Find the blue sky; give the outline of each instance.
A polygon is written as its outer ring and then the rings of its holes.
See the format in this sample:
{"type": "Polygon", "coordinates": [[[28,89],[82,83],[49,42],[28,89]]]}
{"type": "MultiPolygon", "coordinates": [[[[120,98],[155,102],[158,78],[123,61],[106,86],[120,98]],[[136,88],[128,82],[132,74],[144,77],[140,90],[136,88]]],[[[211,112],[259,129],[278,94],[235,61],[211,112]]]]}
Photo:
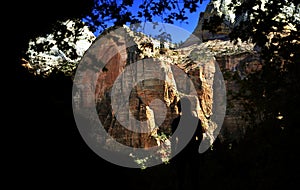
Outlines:
{"type": "MultiPolygon", "coordinates": [[[[187,22],[190,22],[187,24],[184,22],[180,23],[179,21],[175,21],[174,24],[175,25],[179,27],[183,28],[188,31],[191,32],[194,30],[198,22],[199,16],[201,11],[202,13],[205,9],[210,0],[204,0],[202,4],[198,1],[198,5],[197,12],[191,13],[188,11],[187,10],[186,15],[188,18],[187,22]]],[[[140,4],[140,0],[139,2],[134,4],[131,11],[134,15],[138,15],[137,14],[139,8],[138,7],[140,4]]],[[[155,18],[154,17],[153,21],[160,22],[162,22],[161,18],[157,18],[159,17],[155,18]]],[[[135,2],[137,2],[136,0],[135,2]]]]}
{"type": "MultiPolygon", "coordinates": [[[[165,32],[167,32],[171,34],[173,42],[177,42],[184,41],[194,30],[197,25],[199,18],[200,12],[203,12],[205,9],[210,0],[204,0],[202,4],[201,5],[199,1],[198,4],[197,12],[191,13],[188,11],[186,13],[187,18],[188,16],[187,22],[189,23],[184,22],[174,21],[174,25],[167,24],[162,27],[167,31],[165,32]]],[[[138,10],[139,10],[138,6],[140,5],[140,1],[133,1],[136,2],[132,7],[130,11],[134,14],[132,15],[137,15],[138,10]]],[[[152,27],[148,27],[145,33],[149,33],[153,35],[154,37],[156,32],[150,29],[152,27]]],[[[153,18],[154,23],[155,22],[162,22],[161,18],[153,18]]],[[[112,23],[107,23],[108,27],[112,26],[112,23]]],[[[95,35],[98,36],[98,32],[95,32],[95,35]]]]}
{"type": "Polygon", "coordinates": [[[204,0],[202,4],[198,3],[198,5],[197,12],[191,13],[188,12],[186,13],[187,15],[189,24],[181,23],[177,21],[177,23],[175,20],[174,25],[175,25],[184,29],[185,30],[190,31],[188,32],[193,32],[198,23],[200,12],[204,12],[206,7],[210,0],[204,0]]]}

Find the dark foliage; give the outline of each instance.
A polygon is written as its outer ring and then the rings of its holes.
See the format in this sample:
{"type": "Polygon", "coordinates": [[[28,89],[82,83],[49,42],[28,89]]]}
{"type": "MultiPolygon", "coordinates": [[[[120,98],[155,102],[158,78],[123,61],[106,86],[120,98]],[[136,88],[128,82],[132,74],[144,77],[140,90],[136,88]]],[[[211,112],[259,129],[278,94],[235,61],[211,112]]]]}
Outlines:
{"type": "Polygon", "coordinates": [[[297,117],[294,117],[299,114],[299,93],[295,93],[300,90],[299,82],[300,66],[300,51],[299,34],[300,24],[295,15],[299,6],[299,1],[286,1],[272,1],[265,4],[265,10],[257,9],[253,9],[254,6],[261,6],[261,1],[246,1],[240,6],[236,7],[236,14],[243,14],[247,13],[248,18],[234,28],[230,35],[232,40],[239,38],[244,41],[251,40],[259,49],[263,64],[262,70],[249,76],[247,81],[240,81],[245,91],[241,91],[240,95],[246,97],[253,105],[257,105],[260,107],[259,111],[265,121],[275,120],[279,113],[283,116],[282,123],[290,127],[294,127],[293,122],[297,123],[297,117]],[[282,8],[292,6],[292,3],[296,8],[290,12],[291,15],[286,14],[285,18],[278,17],[278,13],[282,13],[282,8]],[[252,19],[249,18],[252,14],[252,19]]]}
{"type": "MultiPolygon", "coordinates": [[[[271,31],[273,22],[265,14],[260,12],[258,16],[264,21],[258,25],[254,23],[245,23],[232,33],[232,38],[241,37],[246,40],[250,38],[259,43],[262,49],[262,55],[266,61],[263,70],[255,75],[249,77],[247,81],[242,81],[244,86],[252,94],[241,94],[251,100],[253,105],[261,105],[261,112],[268,115],[258,128],[254,128],[248,131],[244,140],[239,143],[233,142],[220,143],[218,139],[214,144],[212,149],[201,155],[201,165],[189,164],[188,158],[186,161],[188,166],[186,174],[184,179],[177,176],[172,162],[169,164],[156,166],[145,170],[124,168],[111,164],[99,157],[89,149],[78,132],[73,116],[71,101],[72,79],[57,71],[47,78],[30,75],[26,70],[19,66],[19,61],[27,44],[28,40],[45,33],[49,32],[57,20],[63,20],[69,18],[81,18],[90,12],[93,8],[93,1],[83,0],[74,2],[69,0],[63,2],[55,0],[47,2],[42,1],[38,3],[29,1],[18,2],[16,26],[17,30],[16,58],[17,68],[16,78],[17,106],[16,119],[21,122],[16,126],[18,137],[16,146],[17,170],[16,175],[25,182],[22,185],[55,187],[65,185],[69,188],[83,184],[87,189],[90,184],[99,188],[126,189],[177,189],[180,183],[184,184],[184,189],[192,189],[189,179],[193,178],[189,168],[198,169],[200,177],[194,181],[200,188],[215,189],[255,189],[262,190],[279,188],[284,189],[291,189],[299,185],[299,158],[297,151],[299,147],[299,92],[299,46],[290,42],[294,39],[299,39],[296,32],[287,37],[273,39],[280,45],[272,46],[265,46],[266,39],[264,34],[271,31]],[[282,69],[278,64],[283,58],[287,61],[282,69]],[[283,116],[283,120],[276,120],[279,111],[283,116]],[[250,27],[259,28],[257,32],[253,33],[250,27]],[[294,56],[290,56],[291,52],[294,56]]],[[[148,3],[144,3],[139,14],[150,22],[150,14],[176,7],[176,1],[160,1],[163,5],[154,7],[148,3]]],[[[107,10],[102,19],[119,10],[133,4],[131,0],[118,4],[106,4],[102,10],[107,10]]],[[[131,15],[123,11],[120,15],[112,16],[120,24],[124,23],[131,15]],[[122,19],[118,19],[121,14],[122,19]]],[[[185,19],[184,12],[166,16],[166,21],[171,23],[171,19],[185,19]]],[[[239,7],[240,11],[248,10],[259,1],[250,0],[245,8],[239,7]]],[[[270,4],[271,14],[278,9],[274,4],[270,4]]],[[[183,5],[193,11],[193,3],[188,3],[183,5]]],[[[279,31],[283,25],[275,23],[279,31]]],[[[95,29],[101,25],[95,21],[95,29]]]]}

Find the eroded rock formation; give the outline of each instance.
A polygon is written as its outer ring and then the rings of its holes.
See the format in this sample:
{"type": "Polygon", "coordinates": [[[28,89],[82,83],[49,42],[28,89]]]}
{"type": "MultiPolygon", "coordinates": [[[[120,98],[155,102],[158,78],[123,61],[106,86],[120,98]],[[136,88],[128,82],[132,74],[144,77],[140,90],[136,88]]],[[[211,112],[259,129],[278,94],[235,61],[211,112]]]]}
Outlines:
{"type": "Polygon", "coordinates": [[[127,28],[120,28],[122,35],[116,33],[113,38],[107,40],[96,48],[91,48],[84,57],[82,63],[87,65],[79,80],[74,83],[87,85],[78,85],[78,94],[79,100],[77,103],[86,108],[96,106],[100,120],[107,132],[119,142],[125,145],[133,147],[151,147],[157,144],[157,139],[153,138],[158,134],[165,134],[169,135],[171,132],[171,124],[174,118],[178,116],[178,111],[177,104],[181,97],[186,96],[190,98],[194,106],[193,111],[201,120],[205,128],[210,129],[208,133],[209,142],[213,141],[213,132],[217,125],[212,123],[210,119],[213,113],[213,79],[215,70],[215,61],[212,56],[206,59],[202,59],[201,55],[191,47],[174,50],[167,49],[162,53],[158,54],[150,54],[145,58],[143,50],[140,42],[145,40],[145,37],[137,37],[131,34],[127,28]],[[95,92],[95,100],[92,101],[89,94],[95,92]],[[141,130],[146,128],[146,132],[141,130]]]}
{"type": "MultiPolygon", "coordinates": [[[[86,66],[80,80],[74,82],[88,85],[78,85],[78,99],[77,104],[87,108],[95,107],[99,118],[107,133],[117,141],[126,146],[149,148],[159,144],[158,134],[171,134],[171,124],[174,118],[178,116],[177,104],[181,97],[186,96],[194,103],[193,113],[202,121],[203,127],[208,130],[203,136],[207,146],[211,145],[217,136],[222,140],[237,140],[244,134],[246,123],[241,117],[244,108],[241,103],[233,99],[229,92],[238,91],[239,87],[235,81],[223,81],[222,73],[228,72],[235,73],[242,79],[246,78],[249,73],[259,69],[261,60],[254,49],[254,44],[239,42],[235,44],[218,35],[211,35],[204,40],[204,32],[198,34],[196,29],[194,39],[198,38],[206,42],[191,41],[176,49],[165,49],[161,50],[153,48],[152,39],[140,34],[136,35],[125,26],[108,38],[106,37],[103,43],[97,43],[97,48],[93,48],[87,52],[82,61],[86,66]],[[222,126],[221,134],[219,134],[222,126]]],[[[108,144],[110,139],[95,137],[104,144],[108,144]]]]}
{"type": "MultiPolygon", "coordinates": [[[[157,134],[170,134],[172,120],[178,116],[177,104],[181,97],[188,96],[194,105],[193,111],[202,122],[203,127],[207,129],[204,139],[210,144],[214,141],[222,125],[226,107],[226,94],[221,93],[226,91],[220,69],[239,73],[240,77],[245,77],[248,71],[246,66],[260,60],[254,56],[253,44],[247,43],[235,44],[229,41],[215,40],[180,48],[173,50],[167,50],[162,54],[149,54],[148,49],[146,58],[140,44],[146,37],[134,37],[126,27],[120,29],[122,35],[116,34],[117,38],[107,40],[96,49],[101,51],[90,50],[82,61],[91,66],[84,73],[81,79],[86,85],[79,87],[82,98],[81,104],[85,107],[96,107],[99,118],[105,129],[114,139],[123,144],[132,147],[141,147],[145,148],[157,145],[157,134]],[[95,100],[88,99],[88,93],[95,93],[95,100]],[[192,94],[192,87],[196,89],[192,94]],[[93,63],[98,63],[98,67],[93,63]]],[[[240,116],[237,112],[242,108],[238,106],[230,109],[229,114],[225,118],[225,123],[229,126],[223,131],[230,132],[231,136],[237,135],[237,125],[233,126],[235,119],[240,116]]],[[[233,82],[226,82],[228,88],[235,91],[233,82]]],[[[100,141],[105,142],[105,138],[100,141]]]]}

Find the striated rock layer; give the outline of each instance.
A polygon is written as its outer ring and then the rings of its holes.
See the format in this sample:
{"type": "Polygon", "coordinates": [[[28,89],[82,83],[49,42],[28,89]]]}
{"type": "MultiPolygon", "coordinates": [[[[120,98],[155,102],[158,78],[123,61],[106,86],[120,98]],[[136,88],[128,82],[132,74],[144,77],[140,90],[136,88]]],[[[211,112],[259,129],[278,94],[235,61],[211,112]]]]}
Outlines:
{"type": "MultiPolygon", "coordinates": [[[[114,34],[114,38],[107,39],[96,48],[91,48],[84,57],[81,63],[87,65],[78,80],[74,82],[78,89],[77,100],[75,104],[85,108],[96,107],[99,118],[106,131],[115,139],[122,144],[133,147],[151,147],[158,144],[157,135],[162,134],[171,135],[171,124],[174,118],[178,116],[178,111],[177,104],[181,97],[186,96],[192,101],[194,106],[193,111],[201,120],[203,125],[208,131],[207,137],[209,142],[213,142],[213,132],[218,126],[209,119],[213,113],[213,79],[215,70],[215,60],[211,57],[206,60],[200,60],[201,55],[191,47],[173,50],[165,49],[163,53],[149,55],[145,57],[141,45],[145,37],[136,37],[126,27],[119,29],[124,32],[114,34]],[[89,97],[95,97],[94,100],[89,97]],[[90,95],[95,92],[94,96],[90,95]]],[[[101,140],[105,142],[105,138],[101,140]]]]}
{"type": "MultiPolygon", "coordinates": [[[[97,47],[87,52],[82,61],[86,66],[80,80],[73,83],[86,84],[78,87],[77,99],[76,104],[86,108],[95,107],[101,123],[110,136],[124,145],[132,147],[139,147],[148,148],[160,144],[158,136],[162,134],[171,135],[171,124],[174,118],[178,116],[177,104],[181,97],[186,96],[194,103],[193,112],[201,121],[203,126],[207,131],[204,137],[205,146],[210,146],[218,134],[221,140],[239,138],[241,130],[235,121],[241,122],[239,111],[244,110],[238,101],[227,112],[225,117],[226,101],[226,92],[238,90],[234,82],[227,82],[225,87],[221,71],[237,72],[242,79],[253,69],[255,64],[259,67],[259,59],[256,55],[253,44],[249,43],[242,43],[234,44],[229,41],[224,41],[217,39],[198,44],[197,43],[175,49],[164,49],[164,52],[152,48],[145,50],[145,41],[151,48],[151,39],[141,35],[136,35],[125,27],[114,33],[113,37],[107,38],[101,43],[97,43],[97,47]],[[223,129],[219,135],[223,122],[225,116],[223,129]],[[93,99],[87,97],[95,97],[93,99]]],[[[98,141],[106,144],[110,142],[105,137],[99,136],[98,141]]]]}

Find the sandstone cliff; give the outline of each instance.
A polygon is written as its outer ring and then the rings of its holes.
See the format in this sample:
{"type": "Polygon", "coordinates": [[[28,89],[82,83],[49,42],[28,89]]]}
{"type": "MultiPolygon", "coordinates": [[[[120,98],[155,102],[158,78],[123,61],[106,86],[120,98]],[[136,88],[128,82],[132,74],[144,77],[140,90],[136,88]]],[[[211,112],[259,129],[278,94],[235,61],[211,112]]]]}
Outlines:
{"type": "MultiPolygon", "coordinates": [[[[243,19],[245,15],[235,15],[232,10],[228,5],[233,1],[229,0],[211,0],[208,4],[204,12],[200,13],[198,24],[193,33],[186,41],[183,45],[186,48],[196,43],[198,47],[197,51],[203,51],[202,55],[210,55],[210,59],[214,59],[221,70],[223,75],[229,76],[238,75],[237,79],[233,80],[229,77],[225,77],[227,106],[226,107],[226,114],[220,135],[218,135],[221,140],[238,141],[245,133],[249,123],[245,117],[247,117],[245,108],[243,105],[243,101],[239,98],[234,97],[240,90],[237,80],[247,80],[247,75],[261,69],[261,65],[262,61],[257,51],[257,47],[250,42],[246,42],[242,43],[239,41],[235,44],[231,42],[228,36],[234,26],[235,27],[243,19]],[[205,22],[210,22],[214,16],[222,18],[221,24],[215,26],[216,30],[212,31],[205,29],[205,22]]],[[[244,2],[241,0],[237,2],[244,2]]]]}
{"type": "MultiPolygon", "coordinates": [[[[245,77],[247,72],[247,65],[259,62],[259,58],[255,58],[254,44],[246,43],[233,44],[229,41],[223,41],[218,39],[171,50],[167,49],[163,52],[147,52],[141,42],[148,41],[151,45],[151,39],[141,36],[137,37],[125,27],[121,29],[123,35],[117,35],[98,47],[101,51],[89,51],[82,61],[92,67],[85,69],[84,74],[77,83],[90,84],[83,86],[78,86],[78,95],[79,99],[77,103],[85,107],[96,107],[99,118],[106,131],[116,140],[125,145],[138,148],[140,147],[147,148],[155,146],[160,143],[157,137],[162,134],[170,135],[172,121],[178,114],[177,104],[181,97],[186,96],[194,103],[193,111],[202,122],[203,127],[207,129],[202,146],[206,148],[210,146],[218,135],[221,139],[232,138],[239,138],[240,129],[236,122],[240,120],[241,105],[236,105],[229,109],[225,118],[225,128],[221,131],[226,131],[227,137],[219,133],[222,126],[226,107],[226,90],[238,90],[232,81],[223,81],[222,71],[238,72],[241,77],[245,77]],[[105,63],[105,66],[97,68],[93,67],[94,62],[105,63]],[[88,93],[95,93],[95,100],[88,99],[88,93]],[[191,91],[191,86],[195,86],[195,93],[191,91]],[[123,97],[130,88],[130,94],[123,97]],[[112,94],[118,98],[111,99],[112,94]],[[127,107],[130,111],[123,109],[127,107]],[[141,130],[146,128],[146,132],[141,130]],[[125,100],[129,97],[129,101],[125,100]],[[116,105],[113,109],[112,105],[116,105]]],[[[97,137],[105,144],[110,143],[102,137],[97,137]]]]}
{"type": "MultiPolygon", "coordinates": [[[[203,126],[206,130],[201,146],[203,151],[210,147],[217,137],[221,140],[238,141],[245,133],[247,122],[241,117],[244,110],[242,102],[234,99],[232,94],[238,91],[239,87],[235,81],[223,79],[223,74],[228,72],[237,74],[241,80],[246,79],[248,74],[260,68],[260,59],[254,48],[254,44],[239,42],[235,44],[227,39],[228,30],[222,34],[212,35],[201,30],[202,20],[198,26],[191,38],[179,48],[166,49],[168,48],[158,49],[154,48],[153,39],[141,34],[135,33],[124,27],[101,43],[94,44],[95,48],[90,48],[81,62],[85,65],[81,76],[74,81],[77,91],[75,92],[76,98],[75,107],[84,108],[96,107],[98,118],[106,131],[114,140],[126,146],[138,148],[149,148],[159,145],[162,140],[161,135],[171,135],[171,122],[179,115],[177,104],[182,97],[187,97],[194,103],[193,112],[201,121],[203,126]]],[[[100,144],[106,145],[110,144],[112,139],[97,135],[96,128],[89,131],[100,144]]],[[[212,2],[203,15],[210,15],[209,9],[215,6],[212,2]]],[[[98,38],[110,32],[108,31],[98,38]]]]}
{"type": "Polygon", "coordinates": [[[86,107],[91,107],[95,106],[94,101],[88,98],[90,92],[95,92],[95,97],[96,105],[100,120],[107,132],[119,142],[125,145],[133,147],[151,147],[157,144],[157,134],[163,134],[170,135],[171,131],[171,124],[174,118],[178,116],[178,111],[177,104],[181,97],[186,96],[194,103],[194,112],[201,120],[205,128],[209,129],[207,136],[209,142],[213,142],[214,138],[213,134],[218,125],[209,118],[213,115],[213,81],[215,70],[215,60],[209,56],[205,59],[192,47],[184,48],[173,50],[167,49],[163,52],[152,52],[144,49],[143,42],[148,41],[151,45],[151,40],[144,37],[137,37],[125,28],[121,28],[125,35],[117,35],[115,40],[109,40],[109,44],[107,43],[103,44],[98,47],[101,51],[89,51],[82,61],[88,65],[100,61],[106,63],[103,69],[96,71],[98,78],[94,82],[94,68],[85,68],[84,75],[74,84],[90,84],[83,86],[78,85],[78,101],[76,104],[86,107]],[[138,125],[139,121],[147,121],[142,125],[146,125],[150,132],[144,133],[132,130],[138,125]],[[122,96],[128,88],[131,89],[128,103],[122,96]],[[128,130],[121,124],[124,120],[131,129],[128,130]],[[119,97],[115,100],[111,100],[112,90],[115,97],[119,97]],[[124,107],[128,107],[130,111],[122,109],[124,107]],[[117,80],[119,76],[122,76],[122,80],[117,80]],[[146,80],[139,81],[141,77],[146,80]],[[112,109],[112,104],[117,105],[112,109]],[[128,73],[128,69],[133,70],[128,73]],[[91,89],[94,85],[95,89],[91,89]],[[133,118],[129,115],[133,114],[133,118]]]}

